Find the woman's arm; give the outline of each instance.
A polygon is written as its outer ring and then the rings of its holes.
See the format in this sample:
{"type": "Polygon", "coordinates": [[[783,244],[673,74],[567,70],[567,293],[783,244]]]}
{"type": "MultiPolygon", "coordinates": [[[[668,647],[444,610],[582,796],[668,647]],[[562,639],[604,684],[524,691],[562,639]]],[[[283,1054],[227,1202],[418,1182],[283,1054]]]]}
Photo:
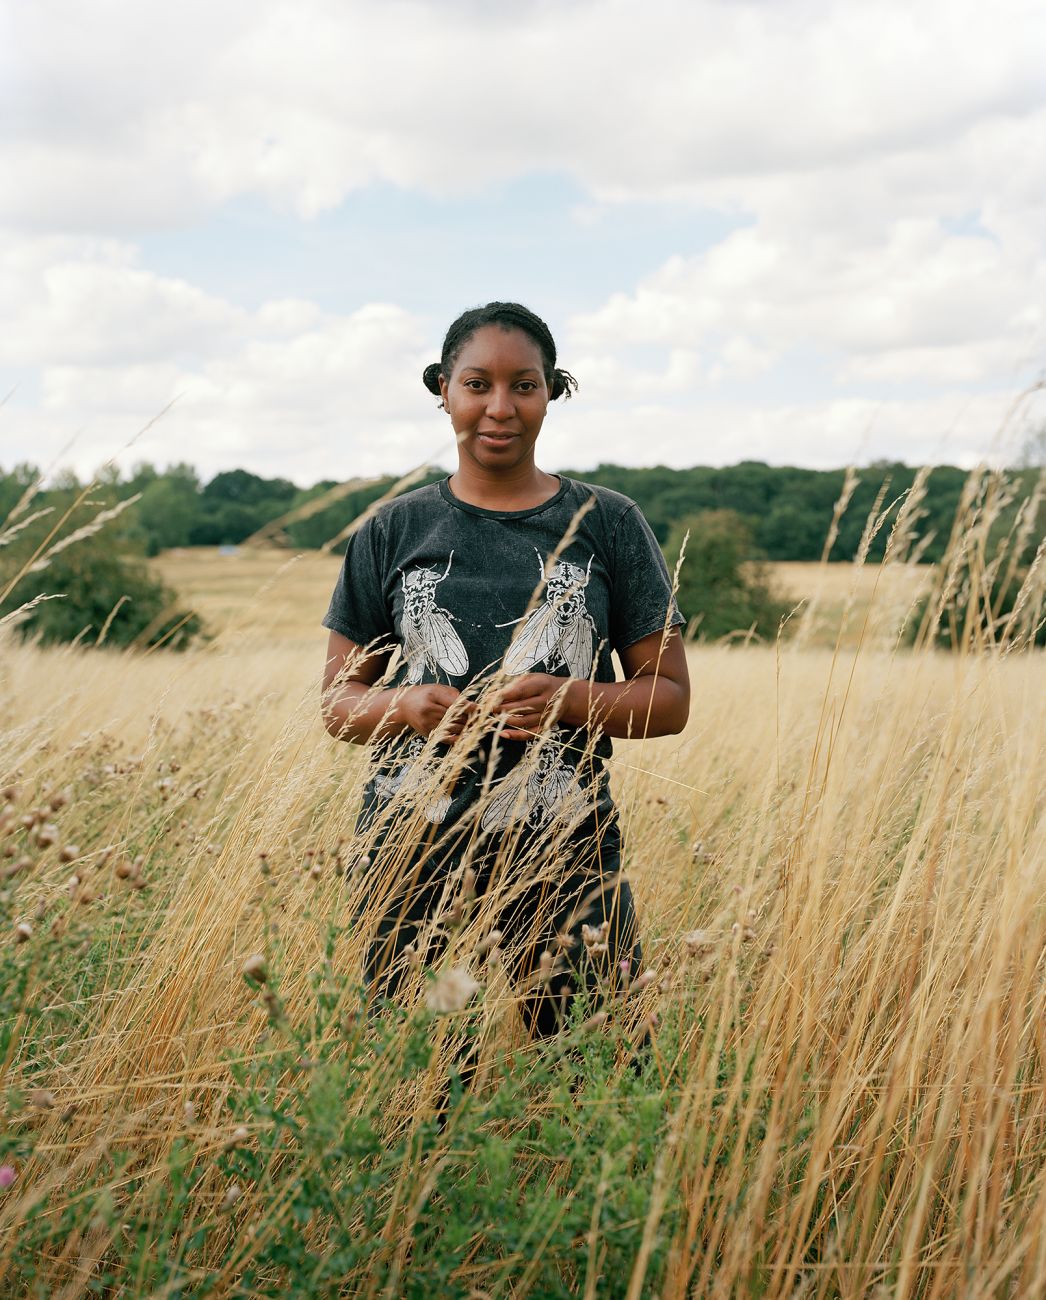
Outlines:
{"type": "Polygon", "coordinates": [[[337,632],[330,631],[323,679],[322,712],[325,727],[334,738],[362,744],[409,730],[427,736],[439,729],[439,739],[454,740],[460,733],[472,704],[453,709],[460,696],[458,689],[437,683],[375,690],[375,686],[388,666],[392,651],[372,653],[337,632]]]}
{"type": "Polygon", "coordinates": [[[503,690],[500,700],[507,727],[502,734],[511,739],[528,739],[539,730],[545,717],[557,708],[556,718],[559,724],[578,727],[598,725],[611,737],[635,737],[677,734],[684,728],[689,714],[690,691],[688,670],[683,642],[678,630],[673,628],[666,635],[659,631],[644,638],[620,652],[625,681],[609,683],[536,674],[522,675],[503,690]]]}

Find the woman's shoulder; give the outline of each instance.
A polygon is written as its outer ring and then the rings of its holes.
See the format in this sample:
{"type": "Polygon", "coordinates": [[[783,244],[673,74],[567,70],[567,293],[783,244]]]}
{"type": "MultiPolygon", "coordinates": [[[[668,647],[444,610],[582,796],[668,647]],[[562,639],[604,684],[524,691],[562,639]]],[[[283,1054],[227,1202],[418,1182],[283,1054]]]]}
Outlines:
{"type": "Polygon", "coordinates": [[[638,510],[637,503],[625,494],[603,486],[564,476],[571,486],[568,494],[580,503],[595,497],[596,507],[612,526],[631,510],[638,510]]]}
{"type": "Polygon", "coordinates": [[[418,517],[428,511],[442,509],[442,500],[438,481],[415,488],[383,501],[372,504],[365,513],[367,522],[375,525],[382,531],[396,528],[407,522],[416,521],[418,517]]]}

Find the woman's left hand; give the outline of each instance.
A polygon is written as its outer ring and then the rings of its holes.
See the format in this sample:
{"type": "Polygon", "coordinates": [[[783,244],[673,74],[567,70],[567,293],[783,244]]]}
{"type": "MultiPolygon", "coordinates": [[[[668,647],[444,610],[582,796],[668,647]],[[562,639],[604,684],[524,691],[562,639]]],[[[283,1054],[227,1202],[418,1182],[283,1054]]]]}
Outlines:
{"type": "Polygon", "coordinates": [[[550,714],[554,714],[556,703],[562,709],[562,698],[572,679],[541,673],[529,673],[515,678],[499,692],[498,701],[500,714],[505,725],[501,733],[504,738],[516,740],[530,740],[539,732],[550,714]]]}

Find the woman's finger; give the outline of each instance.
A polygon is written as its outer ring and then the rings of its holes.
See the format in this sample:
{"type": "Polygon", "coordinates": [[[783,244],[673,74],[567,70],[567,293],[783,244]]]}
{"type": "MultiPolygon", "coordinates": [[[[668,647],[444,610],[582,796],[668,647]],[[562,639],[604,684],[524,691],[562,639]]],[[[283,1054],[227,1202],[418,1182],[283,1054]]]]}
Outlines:
{"type": "Polygon", "coordinates": [[[546,695],[532,695],[522,699],[512,701],[507,705],[503,705],[503,712],[507,715],[511,715],[527,713],[542,713],[548,706],[551,701],[546,695]]]}
{"type": "Polygon", "coordinates": [[[527,713],[515,712],[502,718],[504,725],[517,728],[537,728],[543,720],[543,715],[538,711],[527,713]]]}

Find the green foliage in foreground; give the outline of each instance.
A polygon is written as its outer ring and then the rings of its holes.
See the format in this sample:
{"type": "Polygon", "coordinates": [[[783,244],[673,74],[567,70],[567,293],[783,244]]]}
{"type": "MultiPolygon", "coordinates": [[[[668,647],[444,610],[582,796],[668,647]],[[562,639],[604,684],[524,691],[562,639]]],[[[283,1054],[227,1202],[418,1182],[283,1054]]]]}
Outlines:
{"type": "MultiPolygon", "coordinates": [[[[423,1083],[442,1037],[467,1041],[480,1030],[481,1008],[445,1020],[426,1011],[367,1013],[361,994],[348,1000],[333,989],[328,969],[314,977],[314,1010],[305,1025],[288,1025],[274,984],[261,989],[269,1021],[251,1057],[227,1062],[221,1109],[173,1123],[160,1161],[140,1150],[140,1128],[106,1132],[103,1159],[84,1177],[70,1148],[68,1177],[33,1183],[31,1163],[46,1121],[24,1086],[7,1090],[0,1134],[0,1166],[24,1171],[0,1197],[6,1240],[4,1295],[53,1295],[56,1263],[68,1242],[92,1243],[87,1294],[331,1298],[370,1287],[406,1297],[467,1297],[477,1293],[572,1297],[596,1274],[600,1296],[624,1296],[645,1243],[644,1295],[664,1278],[670,1242],[686,1223],[677,1174],[663,1180],[665,1160],[684,1154],[670,1134],[685,1082],[664,1064],[678,1055],[682,1022],[661,1027],[657,1051],[628,1066],[631,1046],[620,1030],[585,1023],[591,1008],[580,1001],[559,1039],[500,1059],[492,1081],[472,1093],[451,1072],[446,1122],[429,1107],[398,1127],[389,1123],[391,1094],[423,1083]],[[374,1086],[376,1060],[384,1063],[380,1088],[374,1086]]],[[[725,1169],[739,1145],[749,1159],[766,1139],[770,1093],[733,1082],[738,1063],[723,1055],[703,1122],[686,1133],[686,1165],[695,1178],[708,1162],[725,1169]]],[[[17,1035],[60,1051],[60,1027],[32,996],[40,958],[35,941],[0,954],[0,1052],[6,1059],[17,1035]]],[[[68,961],[78,950],[87,966],[107,964],[112,951],[85,955],[74,927],[50,942],[58,979],[81,980],[68,961]]],[[[799,1173],[808,1135],[791,1135],[794,1153],[781,1161],[783,1179],[799,1173]]],[[[0,926],[10,927],[10,890],[0,904],[0,926]]],[[[73,1138],[78,1120],[73,1109],[62,1121],[73,1138]]],[[[734,1198],[715,1212],[735,1214],[742,1204],[734,1198]]],[[[759,1290],[761,1257],[754,1254],[752,1280],[759,1290]]],[[[338,935],[330,931],[328,961],[338,935]]]]}
{"type": "MultiPolygon", "coordinates": [[[[476,1276],[489,1285],[526,1279],[533,1295],[571,1296],[587,1260],[586,1237],[598,1222],[600,1294],[622,1294],[642,1239],[667,1114],[653,1067],[617,1077],[613,1038],[581,1033],[578,1021],[542,1055],[504,1061],[501,1082],[480,1095],[464,1092],[452,1077],[450,1113],[445,1129],[431,1113],[400,1132],[390,1132],[385,1115],[389,1097],[369,1085],[376,1056],[390,1058],[389,1087],[412,1085],[428,1070],[439,1025],[429,1013],[342,1016],[338,999],[318,987],[315,1022],[305,1029],[288,1027],[277,1010],[254,1058],[230,1063],[231,1087],[217,1125],[240,1140],[216,1144],[214,1123],[188,1123],[170,1146],[160,1168],[138,1157],[129,1142],[116,1142],[90,1183],[62,1182],[23,1202],[22,1220],[11,1240],[6,1294],[50,1295],[54,1258],[71,1235],[91,1231],[103,1245],[88,1291],[99,1295],[124,1286],[136,1294],[272,1296],[334,1296],[350,1277],[409,1296],[469,1296],[476,1276]]],[[[22,1165],[33,1155],[34,1119],[23,1094],[9,1091],[0,1163],[22,1165]]],[[[4,1048],[25,1007],[26,965],[7,958],[3,998],[4,1048]]],[[[664,1263],[656,1243],[649,1264],[653,1276],[664,1263]]],[[[676,1221],[677,1206],[662,1221],[666,1229],[676,1221]]],[[[474,1017],[461,1026],[466,1035],[476,1031],[474,1017]]]]}

